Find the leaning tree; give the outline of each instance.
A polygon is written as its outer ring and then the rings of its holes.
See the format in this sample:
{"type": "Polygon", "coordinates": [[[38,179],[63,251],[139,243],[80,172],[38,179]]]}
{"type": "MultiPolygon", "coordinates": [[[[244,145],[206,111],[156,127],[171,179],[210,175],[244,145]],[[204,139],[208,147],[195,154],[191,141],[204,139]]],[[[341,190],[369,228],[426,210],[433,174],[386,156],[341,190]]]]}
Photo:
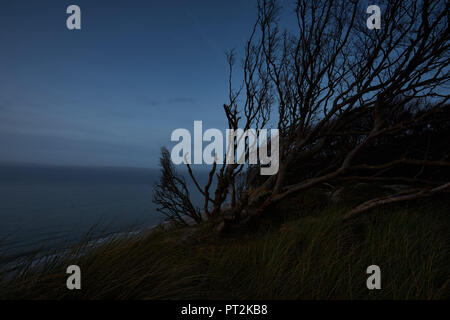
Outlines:
{"type": "MultiPolygon", "coordinates": [[[[449,66],[449,2],[444,0],[426,1],[389,0],[377,1],[382,10],[381,29],[369,29],[366,23],[368,2],[351,0],[300,0],[296,3],[291,27],[284,29],[280,27],[281,10],[273,0],[260,0],[258,4],[258,15],[245,48],[241,65],[242,79],[235,87],[234,76],[236,55],[233,50],[227,55],[229,67],[229,100],[223,107],[230,129],[259,129],[270,125],[279,130],[279,172],[262,180],[256,185],[239,185],[241,174],[254,175],[254,166],[232,163],[212,166],[206,186],[201,186],[188,164],[188,172],[198,190],[204,197],[203,216],[210,218],[227,217],[229,223],[249,220],[258,216],[283,199],[324,183],[331,184],[335,181],[400,181],[412,187],[406,191],[371,200],[360,205],[346,215],[347,219],[378,205],[413,199],[449,190],[450,182],[425,174],[426,168],[450,167],[448,146],[439,152],[429,152],[442,139],[433,134],[439,128],[448,128],[450,121],[448,102],[449,66]],[[368,152],[386,144],[405,143],[414,144],[414,137],[428,137],[419,149],[403,148],[401,152],[375,157],[367,157],[368,152]],[[414,168],[407,170],[397,170],[400,165],[414,168]]],[[[234,147],[240,142],[232,140],[234,147]]]]}

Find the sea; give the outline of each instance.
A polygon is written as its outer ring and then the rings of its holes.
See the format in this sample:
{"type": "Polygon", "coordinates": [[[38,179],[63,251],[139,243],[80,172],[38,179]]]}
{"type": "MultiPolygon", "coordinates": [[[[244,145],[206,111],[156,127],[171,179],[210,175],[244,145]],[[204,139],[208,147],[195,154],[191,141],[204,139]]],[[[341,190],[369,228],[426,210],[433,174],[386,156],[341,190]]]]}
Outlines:
{"type": "MultiPolygon", "coordinates": [[[[150,228],[164,222],[165,216],[157,211],[152,199],[154,186],[161,174],[158,169],[90,167],[68,167],[25,165],[0,165],[0,265],[9,264],[21,258],[46,252],[62,250],[86,238],[104,237],[113,234],[138,231],[150,228]]],[[[193,203],[200,206],[201,198],[199,194],[193,191],[193,203]]]]}

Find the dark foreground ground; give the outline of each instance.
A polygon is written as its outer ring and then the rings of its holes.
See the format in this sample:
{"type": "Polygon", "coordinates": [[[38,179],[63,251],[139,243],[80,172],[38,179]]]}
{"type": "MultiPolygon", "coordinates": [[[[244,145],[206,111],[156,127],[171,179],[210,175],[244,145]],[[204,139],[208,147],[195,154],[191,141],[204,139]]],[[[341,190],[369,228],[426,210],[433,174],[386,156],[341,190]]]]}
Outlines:
{"type": "Polygon", "coordinates": [[[316,190],[283,202],[254,227],[219,235],[209,223],[193,227],[170,230],[157,230],[152,233],[111,240],[87,251],[82,257],[77,253],[85,247],[87,241],[73,248],[71,252],[47,259],[38,266],[32,266],[29,259],[19,268],[20,272],[11,279],[11,274],[2,273],[0,277],[0,299],[446,299],[450,298],[450,218],[450,201],[447,194],[428,199],[379,208],[351,222],[343,223],[341,219],[346,210],[375,192],[380,193],[384,190],[362,185],[344,188],[332,196],[323,190],[316,190]],[[80,266],[82,273],[82,289],[70,291],[66,287],[66,267],[72,264],[80,266]],[[366,268],[374,264],[381,267],[382,290],[368,290],[366,268]]]}

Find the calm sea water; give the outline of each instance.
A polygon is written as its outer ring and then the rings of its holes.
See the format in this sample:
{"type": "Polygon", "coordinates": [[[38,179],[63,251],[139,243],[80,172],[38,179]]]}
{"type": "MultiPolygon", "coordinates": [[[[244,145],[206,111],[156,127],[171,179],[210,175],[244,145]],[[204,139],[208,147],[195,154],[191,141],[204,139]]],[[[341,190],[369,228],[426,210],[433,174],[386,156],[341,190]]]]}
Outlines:
{"type": "Polygon", "coordinates": [[[156,211],[152,199],[153,186],[159,176],[159,170],[143,169],[38,167],[30,166],[0,166],[0,263],[5,263],[38,250],[45,250],[62,248],[82,239],[94,226],[93,235],[122,232],[153,226],[163,221],[164,217],[156,211]]]}

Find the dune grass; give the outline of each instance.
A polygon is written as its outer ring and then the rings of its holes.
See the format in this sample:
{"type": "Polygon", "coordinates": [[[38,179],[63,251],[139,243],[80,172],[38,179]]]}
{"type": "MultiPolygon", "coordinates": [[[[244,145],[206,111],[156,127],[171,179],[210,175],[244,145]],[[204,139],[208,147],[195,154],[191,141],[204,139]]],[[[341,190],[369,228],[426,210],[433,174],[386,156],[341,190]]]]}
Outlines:
{"type": "Polygon", "coordinates": [[[350,202],[330,203],[320,197],[295,198],[276,209],[275,214],[262,220],[259,225],[246,232],[235,232],[220,236],[208,222],[198,226],[171,230],[157,230],[151,233],[125,238],[114,238],[94,248],[85,249],[87,240],[77,246],[70,252],[42,261],[37,267],[25,262],[18,273],[11,280],[4,276],[0,283],[0,299],[7,299],[450,299],[450,278],[449,201],[441,197],[425,201],[380,208],[356,220],[345,224],[340,220],[350,202]],[[82,289],[71,291],[66,288],[66,267],[72,264],[80,265],[82,273],[82,289]],[[368,290],[366,286],[366,268],[373,264],[380,266],[382,274],[382,290],[368,290]],[[79,251],[86,251],[80,257],[79,251]]]}

